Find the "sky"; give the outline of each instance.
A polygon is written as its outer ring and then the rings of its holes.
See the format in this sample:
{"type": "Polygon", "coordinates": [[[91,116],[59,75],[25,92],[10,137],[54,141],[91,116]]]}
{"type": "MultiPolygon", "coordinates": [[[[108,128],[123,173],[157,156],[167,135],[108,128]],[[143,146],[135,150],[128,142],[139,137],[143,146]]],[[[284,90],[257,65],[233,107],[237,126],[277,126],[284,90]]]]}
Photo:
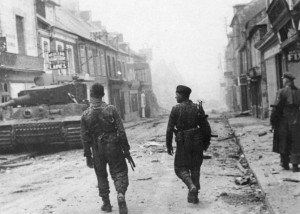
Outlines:
{"type": "Polygon", "coordinates": [[[123,33],[124,40],[129,43],[132,49],[137,50],[141,48],[153,48],[153,60],[152,65],[162,59],[175,65],[177,69],[185,78],[185,84],[192,86],[194,91],[200,91],[208,98],[217,98],[222,94],[219,86],[222,81],[222,74],[219,68],[220,62],[224,54],[224,49],[227,43],[226,30],[230,31],[229,25],[233,15],[232,5],[251,2],[248,0],[108,0],[80,0],[80,10],[92,10],[92,20],[101,20],[103,24],[109,32],[116,32],[123,33]]]}

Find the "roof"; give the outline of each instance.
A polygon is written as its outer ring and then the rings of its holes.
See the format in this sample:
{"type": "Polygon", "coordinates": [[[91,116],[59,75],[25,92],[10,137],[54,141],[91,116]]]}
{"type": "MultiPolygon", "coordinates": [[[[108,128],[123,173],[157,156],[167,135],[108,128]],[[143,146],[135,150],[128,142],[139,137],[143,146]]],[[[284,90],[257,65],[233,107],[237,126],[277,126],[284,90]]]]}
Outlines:
{"type": "Polygon", "coordinates": [[[234,16],[231,22],[230,26],[232,27],[234,21],[238,16],[242,18],[241,19],[240,25],[244,27],[246,23],[250,20],[260,12],[266,7],[265,1],[261,0],[252,0],[251,2],[247,4],[244,8],[238,11],[234,16]]]}
{"type": "MultiPolygon", "coordinates": [[[[66,9],[62,7],[56,7],[56,17],[55,21],[54,26],[63,30],[70,32],[79,36],[86,39],[91,40],[90,35],[90,31],[91,33],[94,29],[93,25],[86,22],[82,20],[67,9],[66,9]]],[[[100,40],[96,40],[98,41],[93,41],[95,42],[105,46],[107,46],[107,44],[100,40]]]]}
{"type": "Polygon", "coordinates": [[[139,63],[129,63],[128,66],[129,69],[140,70],[148,69],[149,68],[149,64],[145,62],[141,62],[139,63]]]}

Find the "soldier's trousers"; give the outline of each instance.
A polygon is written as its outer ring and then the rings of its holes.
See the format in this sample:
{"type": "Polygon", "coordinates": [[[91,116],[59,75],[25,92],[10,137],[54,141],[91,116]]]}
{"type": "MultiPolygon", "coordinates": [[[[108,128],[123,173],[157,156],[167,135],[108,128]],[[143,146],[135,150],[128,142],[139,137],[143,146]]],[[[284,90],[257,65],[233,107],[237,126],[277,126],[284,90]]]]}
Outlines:
{"type": "Polygon", "coordinates": [[[109,183],[108,181],[107,164],[109,167],[110,174],[114,182],[115,188],[118,193],[125,193],[129,184],[128,177],[128,168],[120,146],[118,142],[110,142],[108,143],[98,143],[98,145],[93,147],[93,153],[94,167],[98,182],[99,194],[101,197],[106,196],[110,193],[109,183]]]}
{"type": "Polygon", "coordinates": [[[197,137],[192,144],[188,147],[184,146],[182,142],[177,142],[177,150],[176,150],[174,166],[176,175],[186,184],[189,189],[191,182],[196,186],[199,191],[200,187],[200,170],[203,160],[203,151],[201,143],[199,142],[199,138],[197,137]]]}

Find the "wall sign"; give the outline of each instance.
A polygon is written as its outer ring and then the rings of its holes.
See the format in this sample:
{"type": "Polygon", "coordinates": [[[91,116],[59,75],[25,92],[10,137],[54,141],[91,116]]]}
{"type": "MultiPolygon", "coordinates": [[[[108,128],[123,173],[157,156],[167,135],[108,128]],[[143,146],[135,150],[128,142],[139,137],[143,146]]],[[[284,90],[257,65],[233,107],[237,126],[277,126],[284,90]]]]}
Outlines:
{"type": "Polygon", "coordinates": [[[292,50],[294,51],[289,51],[287,57],[288,62],[299,62],[300,60],[300,50],[292,50]]]}
{"type": "Polygon", "coordinates": [[[53,70],[58,69],[65,69],[67,68],[67,64],[66,53],[65,51],[59,51],[55,52],[49,52],[49,69],[53,70]]]}

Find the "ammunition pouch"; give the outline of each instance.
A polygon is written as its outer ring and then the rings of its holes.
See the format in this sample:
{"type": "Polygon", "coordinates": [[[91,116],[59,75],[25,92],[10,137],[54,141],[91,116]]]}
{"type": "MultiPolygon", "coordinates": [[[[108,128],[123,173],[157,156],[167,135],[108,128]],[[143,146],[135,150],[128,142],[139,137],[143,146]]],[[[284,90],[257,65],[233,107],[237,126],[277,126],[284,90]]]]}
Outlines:
{"type": "Polygon", "coordinates": [[[190,129],[183,131],[184,135],[184,147],[187,149],[189,149],[198,144],[198,145],[202,142],[198,142],[200,141],[200,139],[199,135],[201,134],[200,129],[201,128],[193,128],[191,129],[190,129]],[[197,135],[199,136],[196,136],[197,135]]]}
{"type": "MultiPolygon", "coordinates": [[[[197,134],[200,135],[201,131],[200,132],[200,128],[193,128],[188,130],[178,131],[178,132],[175,139],[178,145],[178,146],[182,146],[186,149],[190,149],[191,148],[196,144],[200,144],[202,142],[194,142],[198,140],[195,139],[197,134]]],[[[200,141],[200,137],[198,137],[199,139],[200,141]]]]}
{"type": "Polygon", "coordinates": [[[97,143],[105,144],[110,143],[119,143],[119,137],[116,131],[112,131],[114,132],[104,133],[98,136],[97,141],[97,143]]]}
{"type": "Polygon", "coordinates": [[[183,145],[184,143],[184,132],[180,131],[179,130],[176,134],[175,141],[176,141],[178,145],[183,145]]]}

